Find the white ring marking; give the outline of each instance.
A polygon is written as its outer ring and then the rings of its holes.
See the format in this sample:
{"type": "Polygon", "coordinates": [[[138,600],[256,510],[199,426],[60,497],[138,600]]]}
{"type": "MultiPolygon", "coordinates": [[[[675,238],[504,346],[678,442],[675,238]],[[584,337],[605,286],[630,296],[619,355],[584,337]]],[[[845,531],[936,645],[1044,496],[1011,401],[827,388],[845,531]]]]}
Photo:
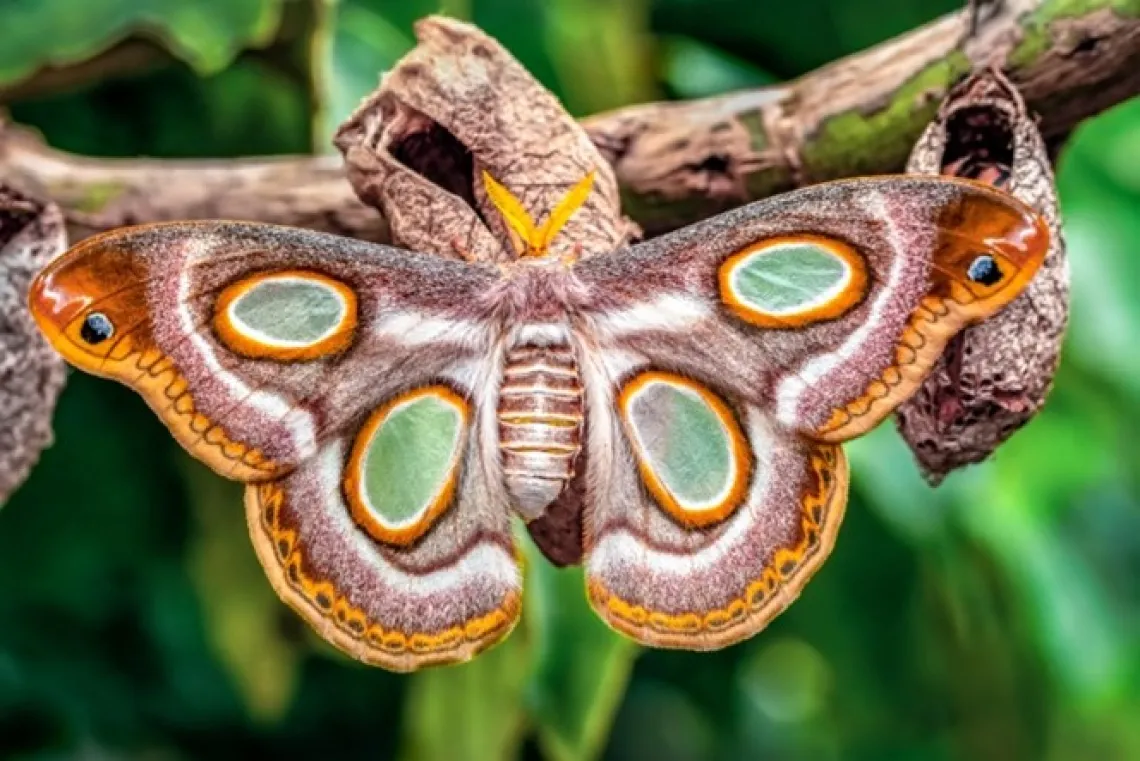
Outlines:
{"type": "MultiPolygon", "coordinates": [[[[743,304],[762,313],[778,317],[795,315],[810,311],[831,302],[847,288],[853,279],[853,271],[849,261],[819,246],[812,245],[840,263],[843,268],[843,275],[838,281],[811,301],[802,302],[784,310],[775,310],[764,307],[757,302],[744,296],[740,289],[738,282],[741,273],[756,257],[768,255],[783,248],[798,247],[810,244],[796,243],[787,243],[767,247],[750,254],[733,266],[729,276],[729,284],[735,298],[743,304]]],[[[767,279],[780,285],[785,285],[790,289],[798,289],[795,284],[766,274],[767,279]]]]}
{"type": "Polygon", "coordinates": [[[315,345],[335,334],[344,324],[347,311],[347,304],[342,294],[336,289],[324,283],[310,279],[291,275],[271,275],[259,279],[257,283],[229,303],[226,311],[229,322],[239,333],[255,342],[272,347],[285,349],[304,348],[315,345]],[[302,341],[275,338],[241,320],[237,314],[237,306],[258,288],[269,282],[278,283],[298,283],[310,287],[318,287],[334,295],[340,309],[335,322],[323,333],[312,340],[302,341]]]}

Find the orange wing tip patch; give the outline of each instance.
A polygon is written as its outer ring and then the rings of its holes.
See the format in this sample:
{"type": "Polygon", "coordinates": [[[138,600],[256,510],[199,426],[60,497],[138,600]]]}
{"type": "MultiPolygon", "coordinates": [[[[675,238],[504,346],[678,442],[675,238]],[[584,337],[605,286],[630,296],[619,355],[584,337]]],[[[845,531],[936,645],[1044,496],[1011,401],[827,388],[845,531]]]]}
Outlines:
{"type": "Polygon", "coordinates": [[[282,270],[257,274],[234,283],[224,289],[215,304],[213,326],[220,341],[237,354],[250,358],[289,361],[313,360],[342,352],[351,345],[358,319],[357,295],[346,284],[322,274],[304,270],[282,270]]]}
{"type": "Polygon", "coordinates": [[[833,410],[828,419],[813,435],[821,441],[842,442],[866,433],[913,394],[937,364],[950,340],[965,328],[995,314],[1023,291],[1040,267],[1049,246],[1049,231],[1044,219],[1015,200],[985,186],[978,186],[982,193],[967,194],[942,216],[949,220],[940,229],[939,242],[931,270],[931,293],[922,299],[908,321],[895,348],[894,361],[857,398],[833,410]]]}
{"type": "Polygon", "coordinates": [[[592,170],[581,180],[573,186],[554,208],[541,226],[537,225],[523,204],[513,193],[484,170],[482,176],[487,196],[502,216],[511,235],[511,242],[519,256],[541,257],[546,256],[553,241],[576,211],[584,204],[592,189],[596,176],[596,170],[592,170]]]}
{"type": "Polygon", "coordinates": [[[830,554],[846,507],[849,476],[847,460],[841,448],[833,445],[814,445],[811,455],[813,481],[801,498],[801,536],[794,546],[777,549],[759,577],[747,585],[744,593],[715,609],[674,613],[653,610],[615,595],[599,578],[587,578],[587,597],[595,610],[609,626],[647,646],[695,650],[715,650],[735,644],[756,634],[791,604],[830,554]]]}
{"type": "Polygon", "coordinates": [[[963,303],[976,302],[967,317],[974,320],[984,319],[1016,297],[1028,284],[1042,264],[1051,246],[1051,236],[1046,219],[1017,198],[1003,191],[975,181],[957,178],[943,180],[964,186],[962,193],[941,212],[938,224],[939,235],[934,256],[934,293],[946,297],[945,289],[952,284],[969,291],[970,297],[957,296],[963,303]],[[996,269],[986,268],[974,271],[982,255],[990,256],[996,269]]]}
{"type": "Polygon", "coordinates": [[[853,247],[836,239],[807,234],[772,238],[748,247],[728,257],[717,271],[721,302],[740,319],[760,327],[776,329],[790,329],[838,318],[860,303],[868,295],[869,279],[866,261],[853,247]]]}
{"type": "Polygon", "coordinates": [[[256,449],[232,439],[225,429],[198,412],[187,380],[173,360],[155,345],[145,291],[148,279],[146,266],[127,251],[114,247],[117,233],[108,233],[85,240],[47,266],[34,281],[28,295],[28,306],[49,343],[70,363],[91,374],[112,379],[136,390],[171,430],[179,444],[224,477],[247,482],[267,480],[281,476],[285,470],[256,449]]]}
{"type": "Polygon", "coordinates": [[[93,374],[115,380],[135,390],[168,427],[179,444],[192,455],[224,477],[245,482],[258,482],[280,477],[285,470],[257,449],[233,440],[223,428],[198,412],[189,388],[189,384],[172,359],[151,345],[148,327],[138,326],[134,330],[111,336],[114,343],[102,350],[102,359],[93,363],[91,355],[83,355],[78,362],[71,354],[82,352],[68,340],[58,340],[65,358],[93,374]]]}
{"type": "Polygon", "coordinates": [[[494,610],[438,632],[405,632],[387,628],[371,620],[329,581],[316,578],[308,572],[294,531],[280,526],[280,511],[286,495],[279,481],[248,486],[245,497],[247,520],[255,550],[277,595],[328,641],[351,657],[392,671],[409,672],[423,667],[464,662],[501,641],[513,630],[521,614],[521,594],[511,591],[494,610]]]}
{"type": "Polygon", "coordinates": [[[707,527],[723,521],[733,514],[745,500],[752,475],[753,460],[750,446],[734,413],[722,399],[704,386],[685,377],[661,371],[647,371],[636,376],[623,387],[618,398],[619,412],[637,461],[642,480],[659,506],[679,524],[694,527],[707,527]],[[703,495],[698,499],[690,499],[683,495],[683,478],[679,472],[670,474],[670,451],[650,451],[654,446],[642,433],[642,427],[662,421],[657,414],[639,424],[638,402],[657,386],[670,389],[674,395],[673,405],[689,405],[688,418],[705,416],[704,429],[671,431],[675,447],[704,446],[723,450],[714,454],[724,462],[715,462],[724,473],[716,493],[703,495]],[[714,422],[721,442],[710,441],[708,423],[714,422]]]}
{"type": "MultiPolygon", "coordinates": [[[[407,546],[421,538],[450,509],[456,488],[466,432],[470,422],[470,410],[467,401],[447,386],[436,385],[417,389],[394,398],[376,409],[369,417],[355,440],[347,463],[343,489],[353,520],[376,540],[390,545],[407,546]],[[429,479],[430,493],[419,494],[414,509],[399,508],[398,512],[410,514],[398,520],[388,520],[383,505],[373,504],[370,494],[369,466],[396,473],[398,478],[406,478],[408,468],[426,468],[428,463],[414,456],[414,447],[420,437],[437,435],[438,418],[400,420],[401,429],[392,435],[397,439],[384,452],[374,450],[388,443],[383,437],[385,426],[419,403],[436,403],[444,413],[453,416],[453,420],[444,420],[454,426],[450,444],[450,453],[446,462],[438,462],[437,474],[429,479]]],[[[389,492],[387,506],[392,507],[393,493],[389,492]]]]}

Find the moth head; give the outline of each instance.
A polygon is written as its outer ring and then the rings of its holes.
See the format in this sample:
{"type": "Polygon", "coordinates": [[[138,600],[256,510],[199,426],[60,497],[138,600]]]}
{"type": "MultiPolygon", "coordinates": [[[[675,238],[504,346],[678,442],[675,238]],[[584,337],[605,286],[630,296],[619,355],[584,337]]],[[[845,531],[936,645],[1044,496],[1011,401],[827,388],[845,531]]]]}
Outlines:
{"type": "Polygon", "coordinates": [[[145,268],[129,250],[106,241],[106,236],[99,236],[80,243],[46,267],[33,282],[29,292],[29,308],[41,331],[56,350],[70,362],[86,370],[98,371],[116,347],[123,347],[125,338],[131,334],[141,339],[140,331],[148,326],[145,299],[145,268]]]}

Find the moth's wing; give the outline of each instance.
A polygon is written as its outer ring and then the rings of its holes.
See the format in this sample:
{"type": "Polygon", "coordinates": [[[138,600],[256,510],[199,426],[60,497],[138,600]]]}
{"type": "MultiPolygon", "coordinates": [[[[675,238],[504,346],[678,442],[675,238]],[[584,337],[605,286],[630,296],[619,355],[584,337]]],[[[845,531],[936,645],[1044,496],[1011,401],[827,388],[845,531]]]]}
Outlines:
{"type": "Polygon", "coordinates": [[[885,177],[822,184],[753,204],[638,246],[578,262],[573,268],[583,288],[580,330],[604,350],[610,375],[621,379],[629,365],[644,361],[720,387],[774,417],[779,424],[823,441],[845,441],[873,427],[914,391],[930,371],[949,338],[969,324],[987,318],[1015,297],[1035,274],[1049,246],[1046,222],[1010,195],[969,181],[930,177],[885,177]]]}
{"type": "Polygon", "coordinates": [[[483,355],[490,340],[488,324],[478,314],[480,298],[498,277],[492,269],[299,229],[233,222],[167,223],[124,229],[84,240],[48,267],[33,285],[29,304],[44,333],[63,356],[83,370],[116,379],[139,391],[190,452],[226,477],[260,482],[288,472],[394,392],[466,359],[483,355]]]}
{"type": "Polygon", "coordinates": [[[847,465],[838,443],[874,426],[921,382],[950,336],[972,321],[983,319],[1016,296],[1038,267],[1049,243],[1045,224],[1017,201],[982,186],[939,179],[886,178],[817,186],[733,212],[641,246],[580,262],[573,268],[582,286],[579,331],[588,414],[585,545],[588,592],[593,606],[612,626],[647,644],[705,650],[727,645],[756,633],[795,598],[832,547],[846,502],[847,465]]]}
{"type": "Polygon", "coordinates": [[[589,427],[585,521],[585,568],[589,601],[607,624],[647,645],[702,650],[724,647],[755,634],[792,602],[830,552],[844,512],[847,493],[847,464],[841,445],[815,441],[784,428],[756,405],[732,399],[720,390],[679,375],[642,366],[634,369],[622,385],[613,390],[600,361],[586,370],[589,427]]]}
{"type": "Polygon", "coordinates": [[[300,230],[236,223],[155,225],[120,231],[82,243],[44,271],[31,296],[32,309],[55,346],[81,369],[116,378],[141,392],[187,448],[222,474],[247,481],[247,516],[257,553],[276,591],[328,640],[360,660],[397,670],[465,659],[504,636],[518,619],[520,588],[505,493],[483,441],[494,427],[494,405],[482,403],[495,360],[495,333],[476,305],[497,278],[493,270],[300,230]],[[113,327],[105,340],[92,341],[107,322],[113,327]]]}
{"type": "Polygon", "coordinates": [[[256,552],[278,594],[328,640],[355,658],[396,671],[465,660],[508,635],[520,613],[521,584],[512,537],[508,506],[492,437],[497,435],[494,406],[482,403],[486,385],[478,371],[445,374],[381,401],[356,428],[323,442],[317,455],[279,480],[246,485],[247,517],[256,552]]]}

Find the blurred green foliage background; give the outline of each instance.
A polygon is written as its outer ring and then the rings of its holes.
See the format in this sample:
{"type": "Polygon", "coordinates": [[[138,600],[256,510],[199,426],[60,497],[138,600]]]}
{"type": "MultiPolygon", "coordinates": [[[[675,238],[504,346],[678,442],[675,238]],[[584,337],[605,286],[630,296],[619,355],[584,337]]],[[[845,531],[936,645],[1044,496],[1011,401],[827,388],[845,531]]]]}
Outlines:
{"type": "MultiPolygon", "coordinates": [[[[792,608],[752,641],[714,654],[638,650],[606,630],[587,610],[578,573],[529,562],[526,619],[508,642],[467,665],[400,677],[350,662],[319,642],[273,595],[248,544],[238,490],[190,462],[134,393],[75,373],[58,407],[56,441],[24,488],[0,512],[0,759],[398,759],[402,761],[783,759],[1060,761],[1140,759],[1140,351],[1140,100],[1084,124],[1060,156],[1059,182],[1074,278],[1072,325],[1055,391],[1045,412],[989,461],[928,490],[890,425],[852,445],[853,495],[834,555],[792,608]]],[[[706,0],[3,0],[0,4],[0,94],[15,120],[38,127],[54,146],[95,155],[222,156],[327,150],[331,130],[412,42],[412,20],[434,10],[474,20],[511,50],[577,114],[663,97],[688,98],[785,79],[916,26],[958,5],[952,0],[798,0],[794,3],[706,0]]]]}

